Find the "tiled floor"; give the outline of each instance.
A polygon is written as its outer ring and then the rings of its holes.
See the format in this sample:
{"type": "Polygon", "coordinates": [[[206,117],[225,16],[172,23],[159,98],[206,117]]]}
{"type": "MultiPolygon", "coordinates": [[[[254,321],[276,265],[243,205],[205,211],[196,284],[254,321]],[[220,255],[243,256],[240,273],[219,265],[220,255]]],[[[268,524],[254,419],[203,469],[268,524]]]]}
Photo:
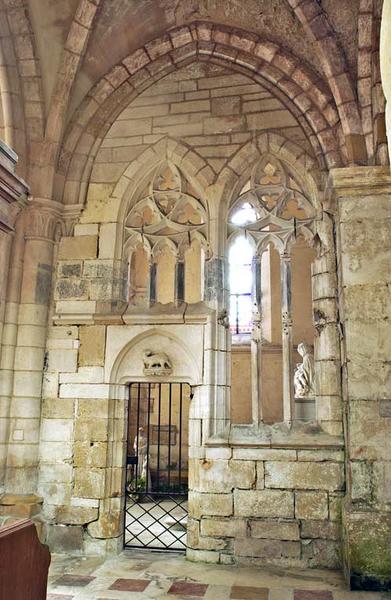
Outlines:
{"type": "Polygon", "coordinates": [[[49,588],[47,600],[140,600],[151,599],[182,600],[290,600],[387,600],[391,597],[378,593],[348,592],[340,573],[331,571],[309,570],[284,570],[276,568],[262,569],[255,567],[212,565],[187,562],[183,555],[146,552],[127,551],[117,557],[106,561],[99,558],[73,558],[53,555],[49,578],[49,588]]]}

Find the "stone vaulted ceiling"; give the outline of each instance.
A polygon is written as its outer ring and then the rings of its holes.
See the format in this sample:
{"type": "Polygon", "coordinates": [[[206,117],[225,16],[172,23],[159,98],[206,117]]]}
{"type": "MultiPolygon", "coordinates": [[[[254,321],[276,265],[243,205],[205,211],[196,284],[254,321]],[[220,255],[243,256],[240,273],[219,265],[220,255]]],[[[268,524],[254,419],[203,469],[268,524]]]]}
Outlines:
{"type": "MultiPolygon", "coordinates": [[[[326,76],[312,39],[308,36],[287,0],[101,0],[92,27],[87,49],[75,85],[70,110],[75,109],[89,88],[117,63],[137,49],[172,28],[198,20],[209,21],[256,33],[267,39],[275,41],[307,63],[319,74],[326,76]]],[[[80,0],[29,0],[29,7],[41,68],[46,104],[50,99],[59,64],[62,49],[80,0]]],[[[314,0],[315,4],[320,4],[327,14],[341,49],[345,56],[352,75],[357,75],[357,32],[359,0],[314,0]]]]}
{"type": "MultiPolygon", "coordinates": [[[[220,48],[224,46],[224,61],[231,60],[233,70],[244,69],[240,53],[247,53],[245,68],[256,72],[260,79],[265,75],[272,87],[302,112],[318,140],[323,154],[331,156],[332,145],[338,143],[340,159],[324,161],[328,164],[384,164],[388,158],[378,148],[383,125],[375,120],[384,113],[384,103],[378,73],[378,29],[382,0],[0,0],[0,39],[3,69],[0,84],[3,114],[3,138],[20,154],[19,171],[31,180],[32,189],[40,196],[51,198],[54,182],[42,177],[42,170],[51,165],[53,176],[64,155],[64,143],[73,148],[84,127],[97,131],[100,122],[104,126],[115,103],[106,104],[107,95],[124,93],[123,83],[145,64],[136,65],[134,73],[128,70],[126,59],[134,66],[135,52],[147,53],[149,60],[176,61],[170,54],[163,58],[165,40],[168,40],[167,52],[197,44],[192,60],[198,60],[199,55],[206,51],[215,60],[222,61],[220,48]],[[205,23],[215,29],[209,40],[202,37],[184,42],[179,31],[194,31],[197,23],[205,23]],[[94,110],[93,103],[102,105],[103,116],[94,110]],[[174,30],[178,47],[172,44],[174,30]],[[258,52],[256,44],[267,44],[258,52]],[[317,114],[310,106],[315,101],[317,114]]],[[[155,64],[143,70],[149,75],[159,67],[155,64]]]]}

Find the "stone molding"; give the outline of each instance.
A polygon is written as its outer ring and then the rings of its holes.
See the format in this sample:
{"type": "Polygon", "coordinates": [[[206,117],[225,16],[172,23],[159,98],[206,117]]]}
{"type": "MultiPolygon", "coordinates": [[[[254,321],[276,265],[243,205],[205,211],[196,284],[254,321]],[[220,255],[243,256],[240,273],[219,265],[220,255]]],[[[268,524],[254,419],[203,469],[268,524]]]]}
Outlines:
{"type": "Polygon", "coordinates": [[[49,203],[45,206],[32,202],[31,204],[27,205],[23,214],[26,240],[33,239],[40,239],[52,242],[58,241],[61,236],[64,235],[64,225],[61,216],[61,214],[56,207],[51,207],[49,203]]]}
{"type": "Polygon", "coordinates": [[[0,141],[0,230],[7,232],[13,232],[16,218],[23,205],[22,198],[27,195],[29,190],[28,186],[23,179],[16,175],[15,169],[18,159],[17,155],[4,143],[0,141]]]}
{"type": "Polygon", "coordinates": [[[340,201],[347,195],[352,196],[362,196],[370,193],[370,195],[385,194],[391,193],[391,176],[389,167],[375,166],[369,166],[367,167],[351,167],[331,169],[329,175],[328,188],[331,193],[333,191],[340,201]]]}

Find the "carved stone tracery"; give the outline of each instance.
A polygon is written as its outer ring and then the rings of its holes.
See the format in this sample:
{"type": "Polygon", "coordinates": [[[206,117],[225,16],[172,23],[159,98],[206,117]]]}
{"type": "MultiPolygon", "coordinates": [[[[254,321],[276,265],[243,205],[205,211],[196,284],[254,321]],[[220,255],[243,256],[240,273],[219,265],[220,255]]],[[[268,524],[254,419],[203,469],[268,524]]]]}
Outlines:
{"type": "Polygon", "coordinates": [[[141,243],[149,248],[152,255],[162,252],[164,248],[168,248],[182,259],[186,251],[196,238],[203,247],[207,248],[208,228],[208,218],[206,209],[201,200],[197,198],[193,189],[182,173],[174,164],[164,161],[154,171],[149,182],[141,193],[141,197],[129,210],[125,220],[125,245],[132,247],[136,244],[141,243]]]}
{"type": "MultiPolygon", "coordinates": [[[[302,237],[311,243],[316,232],[315,224],[319,216],[314,199],[310,195],[304,183],[292,168],[271,154],[267,154],[252,168],[249,180],[242,188],[230,210],[228,222],[228,233],[230,242],[240,235],[245,235],[254,245],[254,264],[258,264],[259,268],[254,270],[253,297],[254,307],[251,340],[253,377],[259,380],[261,371],[262,339],[261,275],[260,262],[262,255],[271,244],[280,254],[283,381],[283,405],[284,421],[290,424],[294,418],[293,353],[293,332],[291,278],[291,251],[298,237],[302,237]]],[[[256,380],[253,384],[253,414],[254,422],[262,418],[261,382],[256,380]]]]}

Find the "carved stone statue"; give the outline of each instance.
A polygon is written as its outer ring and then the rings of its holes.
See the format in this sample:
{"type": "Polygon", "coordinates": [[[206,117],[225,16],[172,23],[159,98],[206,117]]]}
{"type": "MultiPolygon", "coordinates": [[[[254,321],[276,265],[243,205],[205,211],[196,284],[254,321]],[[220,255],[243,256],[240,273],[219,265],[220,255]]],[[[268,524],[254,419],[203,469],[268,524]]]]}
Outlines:
{"type": "Polygon", "coordinates": [[[145,350],[143,354],[144,369],[144,373],[151,375],[170,374],[172,370],[172,365],[170,360],[166,354],[162,352],[154,352],[151,350],[145,350]]]}
{"type": "Polygon", "coordinates": [[[226,309],[223,309],[219,314],[217,320],[218,324],[223,326],[224,328],[228,329],[229,327],[229,317],[226,309]]]}
{"type": "Polygon", "coordinates": [[[303,342],[298,345],[298,352],[303,358],[303,362],[298,364],[294,376],[295,398],[301,398],[311,396],[314,394],[314,390],[313,386],[314,380],[314,360],[311,347],[304,342],[303,342]]]}
{"type": "Polygon", "coordinates": [[[144,427],[139,427],[138,433],[135,437],[133,447],[134,451],[138,458],[136,470],[137,482],[137,487],[143,486],[146,489],[150,489],[151,485],[150,474],[148,466],[148,442],[147,438],[144,433],[144,427]]]}

